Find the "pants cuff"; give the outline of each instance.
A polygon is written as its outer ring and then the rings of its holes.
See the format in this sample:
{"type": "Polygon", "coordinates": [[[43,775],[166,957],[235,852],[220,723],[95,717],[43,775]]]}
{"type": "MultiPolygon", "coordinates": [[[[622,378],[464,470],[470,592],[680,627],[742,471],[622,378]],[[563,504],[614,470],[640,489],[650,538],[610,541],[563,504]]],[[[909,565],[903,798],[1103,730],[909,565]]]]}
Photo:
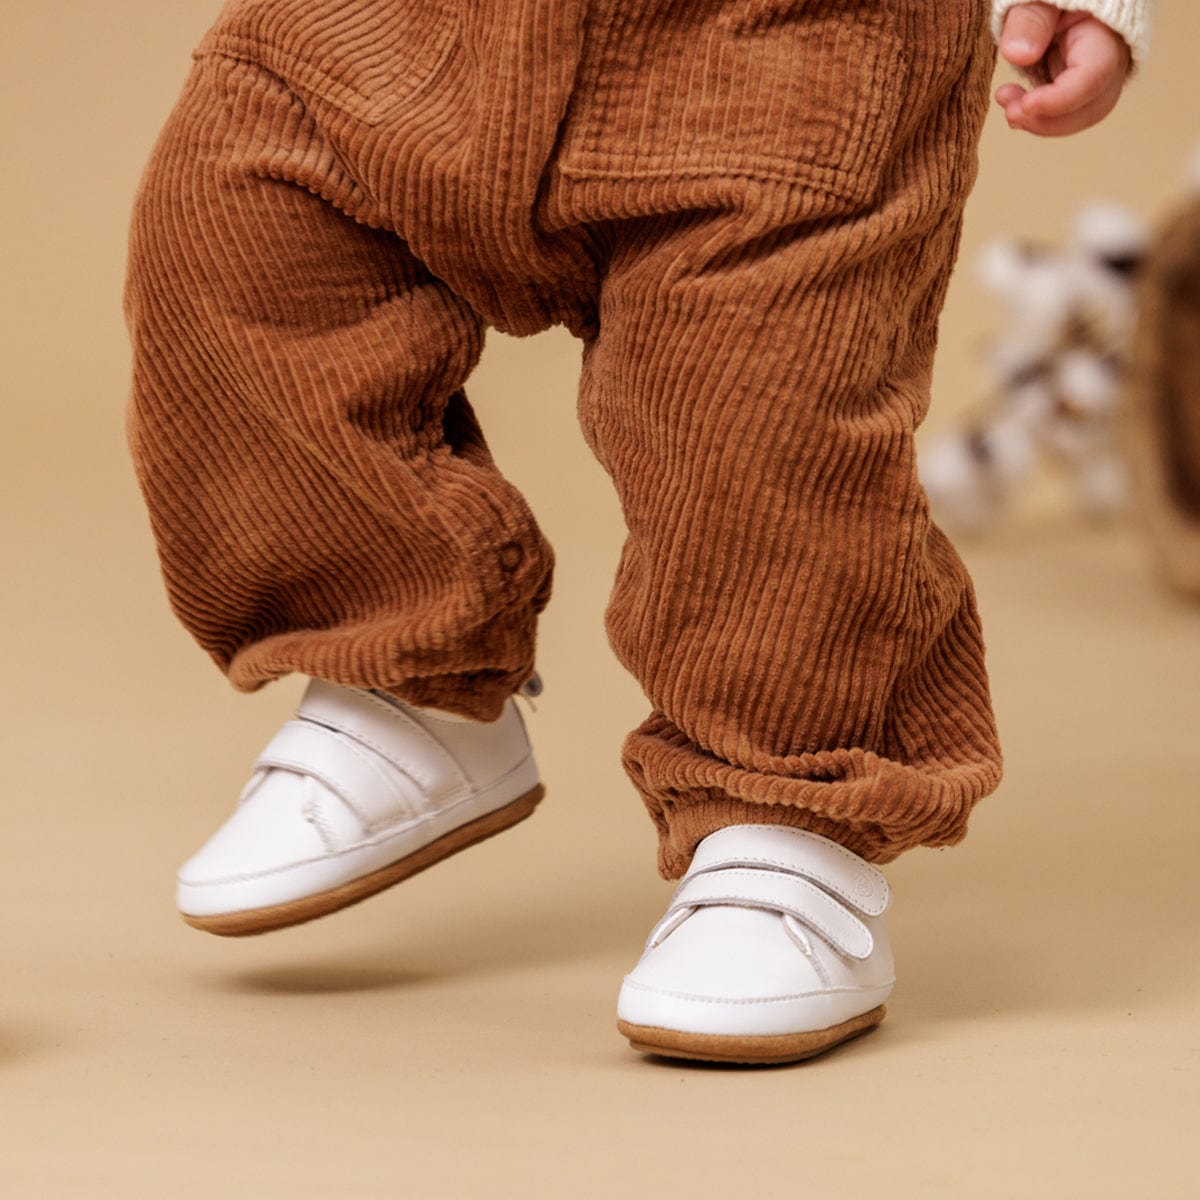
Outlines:
{"type": "Polygon", "coordinates": [[[667,879],[679,878],[688,868],[698,842],[716,830],[734,824],[782,824],[826,836],[872,863],[881,864],[918,845],[947,847],[964,839],[972,806],[998,786],[1001,773],[1000,748],[993,737],[965,741],[958,761],[900,762],[863,749],[841,749],[739,765],[717,758],[691,743],[660,714],[654,714],[626,739],[622,763],[643,799],[659,834],[659,871],[667,879]]]}
{"type": "Polygon", "coordinates": [[[241,691],[254,691],[275,678],[295,672],[347,686],[382,690],[415,705],[439,708],[474,719],[488,722],[498,719],[507,700],[533,674],[537,614],[544,602],[539,596],[531,606],[501,614],[474,635],[440,651],[414,651],[393,621],[358,627],[293,632],[274,636],[246,647],[234,657],[227,672],[232,684],[241,691]]]}

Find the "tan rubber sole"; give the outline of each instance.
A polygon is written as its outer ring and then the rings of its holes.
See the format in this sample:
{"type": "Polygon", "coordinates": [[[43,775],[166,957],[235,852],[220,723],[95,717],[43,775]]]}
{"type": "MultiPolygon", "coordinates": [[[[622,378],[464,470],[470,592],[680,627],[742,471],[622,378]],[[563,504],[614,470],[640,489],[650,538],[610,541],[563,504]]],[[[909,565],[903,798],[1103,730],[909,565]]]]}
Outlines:
{"type": "Polygon", "coordinates": [[[820,1054],[877,1026],[886,1016],[886,1006],[882,1006],[824,1030],[794,1034],[746,1036],[694,1034],[661,1028],[636,1025],[618,1020],[617,1028],[635,1050],[652,1055],[705,1061],[756,1065],[779,1064],[804,1060],[820,1054]]]}
{"type": "Polygon", "coordinates": [[[515,825],[530,816],[544,795],[544,786],[539,783],[530,791],[503,807],[455,829],[410,855],[376,871],[335,888],[290,902],[215,916],[197,916],[181,913],[183,920],[194,928],[222,936],[236,937],[255,935],[300,924],[348,907],[414,875],[451,855],[515,825]]]}

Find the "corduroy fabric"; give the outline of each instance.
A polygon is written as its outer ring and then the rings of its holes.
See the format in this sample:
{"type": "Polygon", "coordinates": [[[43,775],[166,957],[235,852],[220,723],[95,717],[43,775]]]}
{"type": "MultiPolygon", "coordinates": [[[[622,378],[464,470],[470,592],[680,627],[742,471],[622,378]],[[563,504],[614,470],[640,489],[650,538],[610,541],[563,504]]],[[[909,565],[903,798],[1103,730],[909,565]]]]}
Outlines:
{"type": "Polygon", "coordinates": [[[623,760],[659,829],[661,872],[681,875],[699,838],[728,823],[762,821],[809,827],[880,863],[913,846],[959,841],[972,805],[998,783],[1000,764],[970,579],[944,536],[930,521],[915,470],[912,433],[926,411],[938,315],[956,250],[994,61],[986,0],[653,0],[505,0],[501,3],[233,0],[210,30],[148,163],[133,213],[126,305],[135,358],[129,434],[175,612],[240,689],[294,670],[489,719],[532,670],[536,617],[548,600],[553,556],[520,494],[496,471],[463,389],[489,326],[522,336],[562,322],[584,341],[579,410],[584,434],[616,485],[629,529],[606,617],[613,649],[643,685],[654,711],[626,742],[623,760]]]}

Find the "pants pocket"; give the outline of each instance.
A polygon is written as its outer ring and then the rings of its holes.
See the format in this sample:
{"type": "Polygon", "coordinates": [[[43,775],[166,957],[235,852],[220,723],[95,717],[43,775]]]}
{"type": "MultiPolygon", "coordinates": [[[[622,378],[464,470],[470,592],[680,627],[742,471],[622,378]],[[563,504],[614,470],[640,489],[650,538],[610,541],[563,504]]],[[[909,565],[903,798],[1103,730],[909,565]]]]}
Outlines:
{"type": "Polygon", "coordinates": [[[795,184],[819,191],[851,207],[868,203],[877,192],[903,100],[908,60],[890,0],[870,3],[839,0],[595,0],[575,90],[562,127],[558,166],[569,177],[623,179],[692,176],[749,176],[795,184]]]}
{"type": "Polygon", "coordinates": [[[410,100],[436,77],[457,43],[459,4],[454,0],[341,0],[337,3],[315,3],[311,0],[228,0],[217,19],[193,52],[194,59],[215,53],[256,63],[282,78],[298,96],[317,107],[329,105],[358,120],[374,126],[410,100]]]}

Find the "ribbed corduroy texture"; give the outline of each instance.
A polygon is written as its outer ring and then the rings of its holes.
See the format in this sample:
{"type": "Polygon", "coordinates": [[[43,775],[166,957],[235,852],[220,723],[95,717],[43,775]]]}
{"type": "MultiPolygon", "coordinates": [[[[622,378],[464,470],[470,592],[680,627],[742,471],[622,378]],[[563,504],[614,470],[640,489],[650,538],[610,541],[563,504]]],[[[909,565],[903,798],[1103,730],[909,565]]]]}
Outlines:
{"type": "Polygon", "coordinates": [[[969,809],[998,782],[999,760],[970,581],[948,542],[930,521],[914,469],[913,432],[926,410],[937,321],[954,257],[993,65],[987,0],[845,0],[369,2],[234,0],[198,48],[194,68],[151,156],[134,210],[126,300],[135,356],[130,432],[172,602],[184,623],[241,689],[296,670],[489,719],[533,668],[535,617],[548,600],[552,555],[521,496],[495,470],[463,390],[488,325],[523,335],[563,322],[585,341],[579,410],[586,437],[616,484],[630,530],[607,613],[611,643],[648,694],[654,712],[627,740],[624,760],[660,831],[662,872],[680,875],[701,836],[733,821],[787,822],[828,834],[873,860],[962,838],[969,809]]]}

